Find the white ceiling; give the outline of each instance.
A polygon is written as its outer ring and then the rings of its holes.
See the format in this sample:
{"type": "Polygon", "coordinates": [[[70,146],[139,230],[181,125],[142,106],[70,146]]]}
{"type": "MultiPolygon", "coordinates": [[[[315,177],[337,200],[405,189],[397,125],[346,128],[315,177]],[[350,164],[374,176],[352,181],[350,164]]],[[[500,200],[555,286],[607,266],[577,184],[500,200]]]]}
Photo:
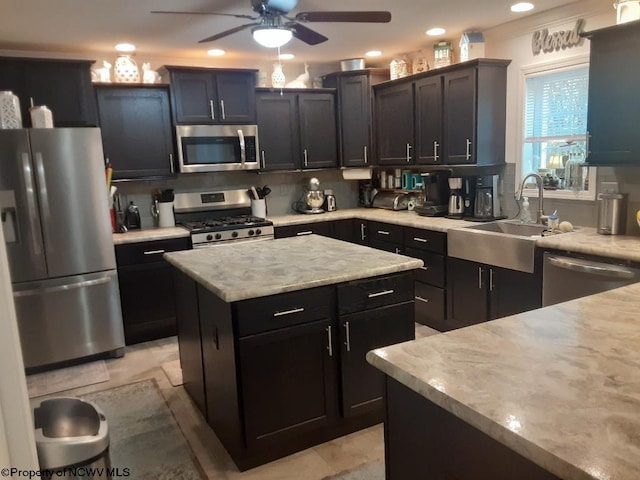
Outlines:
{"type": "MultiPolygon", "coordinates": [[[[251,21],[246,19],[220,16],[150,14],[151,10],[215,11],[224,13],[253,14],[249,0],[3,0],[0,18],[0,51],[18,51],[52,52],[84,57],[100,54],[114,55],[113,45],[124,41],[136,44],[138,56],[193,59],[205,59],[208,47],[227,50],[227,59],[247,64],[273,58],[274,52],[258,45],[251,39],[250,28],[218,41],[199,45],[198,40],[251,21]]],[[[298,60],[313,63],[333,62],[345,58],[362,57],[367,50],[377,49],[385,52],[380,60],[388,61],[396,54],[430,48],[437,39],[425,36],[425,29],[441,25],[448,30],[444,37],[456,43],[463,31],[481,31],[532,14],[571,3],[576,0],[532,0],[537,8],[522,15],[510,12],[511,0],[313,0],[299,0],[298,6],[291,12],[326,10],[386,10],[392,13],[390,24],[311,23],[304,24],[328,37],[329,41],[313,47],[294,39],[281,50],[295,54],[298,60]]]]}

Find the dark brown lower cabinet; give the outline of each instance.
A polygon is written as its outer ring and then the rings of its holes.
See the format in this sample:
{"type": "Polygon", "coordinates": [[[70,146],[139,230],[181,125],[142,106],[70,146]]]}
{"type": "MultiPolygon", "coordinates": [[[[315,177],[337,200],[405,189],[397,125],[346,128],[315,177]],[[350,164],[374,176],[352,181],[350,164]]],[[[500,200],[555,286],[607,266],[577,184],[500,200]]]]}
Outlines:
{"type": "Polygon", "coordinates": [[[386,377],[387,415],[385,426],[385,450],[386,480],[416,480],[421,479],[442,480],[560,480],[560,479],[492,438],[393,379],[386,377]]]}

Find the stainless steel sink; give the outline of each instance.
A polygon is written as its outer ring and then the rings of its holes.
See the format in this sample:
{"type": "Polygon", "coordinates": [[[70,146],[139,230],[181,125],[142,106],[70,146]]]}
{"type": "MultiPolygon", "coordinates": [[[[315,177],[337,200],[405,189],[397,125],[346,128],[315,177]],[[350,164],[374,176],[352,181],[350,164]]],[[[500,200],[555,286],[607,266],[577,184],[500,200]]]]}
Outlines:
{"type": "Polygon", "coordinates": [[[448,231],[448,252],[449,256],[519,271],[533,273],[535,262],[535,242],[547,227],[537,224],[522,224],[517,221],[506,220],[472,225],[468,227],[455,228],[448,231]]]}

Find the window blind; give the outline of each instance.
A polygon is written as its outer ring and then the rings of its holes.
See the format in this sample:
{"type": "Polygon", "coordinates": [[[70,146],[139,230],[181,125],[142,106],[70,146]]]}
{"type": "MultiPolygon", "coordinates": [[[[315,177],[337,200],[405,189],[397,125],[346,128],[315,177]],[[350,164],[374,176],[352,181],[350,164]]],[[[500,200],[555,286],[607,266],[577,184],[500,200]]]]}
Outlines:
{"type": "Polygon", "coordinates": [[[566,70],[526,78],[525,127],[524,137],[526,142],[534,142],[565,139],[584,138],[587,130],[588,86],[588,67],[581,67],[576,69],[566,70]]]}

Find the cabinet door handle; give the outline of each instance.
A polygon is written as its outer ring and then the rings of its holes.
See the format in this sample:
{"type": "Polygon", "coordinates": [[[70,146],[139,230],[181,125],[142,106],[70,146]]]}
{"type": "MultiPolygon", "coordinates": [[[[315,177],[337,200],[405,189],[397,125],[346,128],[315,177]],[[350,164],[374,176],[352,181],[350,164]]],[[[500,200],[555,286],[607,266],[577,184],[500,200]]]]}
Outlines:
{"type": "Polygon", "coordinates": [[[390,290],[386,290],[381,292],[371,293],[368,294],[368,298],[373,298],[386,295],[393,294],[394,292],[394,290],[392,289],[390,290]]]}
{"type": "Polygon", "coordinates": [[[426,271],[430,268],[428,266],[424,266],[419,268],[422,270],[426,271]]]}
{"type": "Polygon", "coordinates": [[[490,291],[493,291],[494,287],[494,272],[492,268],[490,268],[489,271],[490,276],[489,281],[489,287],[490,291]]]}
{"type": "Polygon", "coordinates": [[[222,120],[225,120],[226,118],[224,103],[224,100],[221,99],[220,101],[221,111],[221,116],[222,120]]]}
{"type": "Polygon", "coordinates": [[[588,158],[591,152],[590,151],[590,141],[591,135],[589,131],[587,131],[586,134],[586,146],[585,144],[586,157],[588,158]]]}
{"type": "Polygon", "coordinates": [[[301,236],[310,235],[314,233],[313,231],[301,231],[296,233],[296,236],[301,236]]]}
{"type": "Polygon", "coordinates": [[[170,167],[170,171],[171,173],[175,173],[174,163],[173,159],[173,155],[171,152],[169,155],[170,167]]]}
{"type": "Polygon", "coordinates": [[[261,154],[262,168],[265,168],[266,163],[265,162],[265,151],[263,150],[261,150],[261,154]]]}
{"type": "Polygon", "coordinates": [[[471,143],[470,139],[466,139],[466,160],[469,160],[471,157],[470,149],[472,141],[471,143]]]}
{"type": "Polygon", "coordinates": [[[308,165],[308,154],[307,149],[304,149],[303,152],[304,160],[304,164],[306,168],[308,165]]]}
{"type": "Polygon", "coordinates": [[[348,352],[350,352],[350,329],[349,322],[345,322],[345,334],[346,342],[345,340],[346,350],[348,352]]]}
{"type": "Polygon", "coordinates": [[[438,156],[438,151],[439,143],[436,141],[434,141],[434,161],[436,161],[437,162],[439,157],[438,156]]]}
{"type": "Polygon", "coordinates": [[[143,254],[146,255],[153,255],[166,253],[164,249],[158,249],[160,250],[156,250],[144,251],[143,254]]]}
{"type": "Polygon", "coordinates": [[[327,349],[329,353],[330,358],[331,357],[333,356],[332,339],[332,328],[333,327],[329,326],[326,328],[328,339],[328,344],[327,349]]]}
{"type": "Polygon", "coordinates": [[[390,235],[390,232],[381,230],[378,230],[377,233],[381,235],[388,235],[386,236],[390,235]]]}
{"type": "Polygon", "coordinates": [[[429,303],[430,300],[417,295],[416,294],[415,299],[424,303],[429,303]]]}
{"type": "Polygon", "coordinates": [[[397,254],[401,254],[400,248],[398,247],[395,248],[395,253],[397,254]]]}
{"type": "Polygon", "coordinates": [[[287,315],[304,312],[305,308],[299,307],[301,308],[295,308],[290,310],[279,312],[277,312],[273,313],[273,317],[278,317],[282,316],[287,315]]]}
{"type": "Polygon", "coordinates": [[[210,115],[212,120],[215,120],[214,103],[214,101],[212,100],[209,101],[210,111],[210,115]]]}
{"type": "Polygon", "coordinates": [[[367,151],[367,147],[366,145],[363,147],[364,151],[364,163],[367,164],[368,162],[367,151]]]}
{"type": "Polygon", "coordinates": [[[430,240],[422,238],[418,237],[414,237],[413,240],[417,242],[426,243],[430,240]]]}
{"type": "Polygon", "coordinates": [[[482,267],[478,267],[478,288],[481,289],[483,288],[482,279],[483,270],[482,267]]]}
{"type": "Polygon", "coordinates": [[[218,327],[216,326],[214,330],[214,338],[213,338],[216,350],[219,350],[219,336],[218,327]]]}
{"type": "Polygon", "coordinates": [[[406,146],[406,161],[409,162],[410,162],[411,158],[410,152],[412,147],[411,144],[407,143],[406,146]]]}
{"type": "Polygon", "coordinates": [[[364,241],[366,237],[365,232],[366,225],[363,223],[362,222],[360,226],[361,240],[364,241]]]}

